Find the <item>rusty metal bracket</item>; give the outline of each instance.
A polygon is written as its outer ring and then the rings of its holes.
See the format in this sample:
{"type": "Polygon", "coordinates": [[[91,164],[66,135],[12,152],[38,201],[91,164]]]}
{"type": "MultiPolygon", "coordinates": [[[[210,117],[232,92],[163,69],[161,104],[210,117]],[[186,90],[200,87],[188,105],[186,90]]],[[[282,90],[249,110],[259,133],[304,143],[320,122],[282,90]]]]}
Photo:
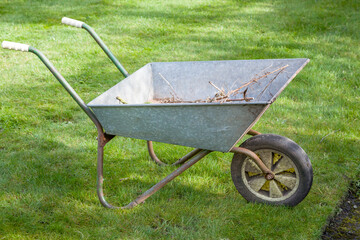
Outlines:
{"type": "Polygon", "coordinates": [[[249,135],[254,136],[262,134],[261,133],[252,129],[251,129],[246,133],[249,135]]]}
{"type": "Polygon", "coordinates": [[[171,164],[167,164],[160,160],[157,156],[154,150],[152,141],[147,141],[147,146],[149,154],[152,160],[157,164],[161,166],[172,165],[178,165],[182,164],[193,157],[197,154],[202,150],[197,148],[193,150],[181,158],[176,161],[175,163],[171,164]]]}
{"type": "Polygon", "coordinates": [[[254,160],[257,165],[265,175],[266,179],[269,180],[274,179],[275,175],[262,161],[254,152],[248,149],[240,147],[233,147],[230,152],[236,153],[239,154],[243,154],[249,157],[254,160]]]}
{"type": "MultiPolygon", "coordinates": [[[[171,164],[167,164],[160,160],[157,156],[154,150],[152,141],[147,141],[147,146],[150,157],[155,163],[161,166],[172,165],[178,165],[182,164],[193,157],[194,156],[202,150],[197,148],[196,148],[183,157],[177,160],[175,163],[171,164]]],[[[250,129],[247,133],[247,134],[253,136],[258,135],[262,134],[261,133],[252,129],[250,129]]]]}

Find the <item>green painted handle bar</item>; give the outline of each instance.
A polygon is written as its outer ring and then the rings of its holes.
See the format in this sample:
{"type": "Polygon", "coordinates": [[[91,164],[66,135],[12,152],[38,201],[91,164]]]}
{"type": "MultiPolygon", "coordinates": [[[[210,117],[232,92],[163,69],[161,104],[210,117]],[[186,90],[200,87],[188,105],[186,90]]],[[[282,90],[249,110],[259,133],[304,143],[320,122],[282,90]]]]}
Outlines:
{"type": "Polygon", "coordinates": [[[64,24],[75,27],[79,28],[83,28],[89,32],[89,33],[99,45],[111,60],[120,71],[125,77],[129,76],[128,72],[125,69],[118,60],[109,49],[101,39],[92,28],[85,23],[80,21],[65,17],[63,17],[61,22],[64,24]]]}
{"type": "MultiPolygon", "coordinates": [[[[3,41],[1,45],[4,49],[16,50],[18,51],[31,52],[37,55],[40,59],[46,66],[61,84],[82,109],[90,118],[95,124],[99,131],[102,130],[101,125],[96,117],[89,107],[85,103],[65,79],[57,70],[52,64],[46,57],[45,55],[35,48],[31,47],[30,45],[12,42],[7,41],[3,41]]],[[[83,22],[65,17],[62,19],[62,23],[71,26],[79,28],[83,28],[88,31],[95,40],[111,60],[120,71],[125,77],[129,76],[128,72],[124,68],[118,60],[92,28],[83,22]]]]}
{"type": "Polygon", "coordinates": [[[29,45],[19,43],[4,41],[1,43],[2,48],[7,49],[27,52],[31,52],[38,56],[39,58],[56,78],[72,97],[82,109],[90,118],[95,124],[99,131],[102,130],[101,124],[100,123],[94,114],[91,110],[80,97],[65,79],[57,70],[53,65],[46,57],[45,55],[35,48],[29,45]]]}

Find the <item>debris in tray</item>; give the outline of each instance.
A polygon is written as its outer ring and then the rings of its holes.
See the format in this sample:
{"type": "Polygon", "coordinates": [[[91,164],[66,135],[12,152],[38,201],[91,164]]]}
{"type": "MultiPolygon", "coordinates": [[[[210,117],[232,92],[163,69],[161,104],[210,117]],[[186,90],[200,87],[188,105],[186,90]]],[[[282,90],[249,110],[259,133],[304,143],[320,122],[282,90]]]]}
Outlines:
{"type": "Polygon", "coordinates": [[[247,102],[252,100],[255,98],[250,97],[246,97],[246,93],[248,89],[247,87],[243,93],[243,98],[236,99],[232,99],[229,97],[234,96],[235,96],[242,87],[232,91],[230,91],[227,93],[224,92],[226,91],[222,88],[223,89],[218,88],[215,84],[210,81],[209,82],[212,86],[218,90],[218,91],[213,98],[208,98],[209,100],[209,102],[219,102],[221,103],[233,101],[245,101],[247,102]]]}
{"type": "MultiPolygon", "coordinates": [[[[263,75],[255,77],[248,82],[242,85],[236,89],[225,92],[224,88],[220,88],[213,83],[214,82],[209,81],[209,84],[219,91],[213,97],[209,97],[206,99],[201,99],[190,101],[184,100],[178,96],[174,88],[166,78],[160,73],[159,74],[160,76],[166,83],[170,88],[172,92],[170,92],[172,97],[170,98],[153,99],[145,103],[147,104],[158,103],[156,104],[167,103],[221,103],[230,102],[243,101],[248,102],[254,100],[254,97],[246,97],[249,88],[254,84],[259,82],[258,81],[272,74],[278,72],[273,79],[269,81],[269,82],[256,98],[260,98],[265,91],[284,69],[290,65],[286,65],[284,66],[270,72],[265,72],[263,75]],[[237,94],[242,94],[242,98],[234,98],[237,94]],[[246,87],[246,89],[242,92],[239,91],[246,87]]],[[[126,104],[128,103],[118,96],[116,99],[122,104],[126,104]]]]}
{"type": "Polygon", "coordinates": [[[266,76],[277,71],[279,71],[272,80],[270,80],[268,84],[266,86],[260,93],[257,97],[257,98],[261,96],[270,85],[278,76],[283,70],[289,66],[290,65],[286,65],[276,70],[271,72],[272,73],[267,73],[266,76]]]}
{"type": "Polygon", "coordinates": [[[171,98],[166,98],[156,99],[156,98],[151,100],[149,103],[197,103],[206,102],[202,100],[188,101],[180,99],[176,99],[173,97],[171,98]]]}
{"type": "Polygon", "coordinates": [[[118,96],[115,98],[120,101],[118,102],[122,104],[127,104],[127,102],[118,96]]]}
{"type": "Polygon", "coordinates": [[[245,98],[246,99],[245,95],[249,87],[251,87],[253,84],[258,82],[259,80],[264,78],[276,72],[278,72],[276,76],[274,77],[257,97],[257,98],[262,95],[262,94],[267,88],[277,77],[283,70],[289,66],[290,65],[286,65],[284,66],[279,68],[271,72],[267,72],[260,76],[254,78],[250,81],[244,84],[238,88],[229,92],[228,94],[229,96],[233,96],[239,93],[239,91],[245,87],[247,87],[243,93],[244,99],[246,102],[245,98]]]}
{"type": "Polygon", "coordinates": [[[192,101],[189,101],[181,99],[177,94],[174,88],[166,78],[160,73],[159,72],[160,77],[167,83],[171,89],[173,91],[169,93],[173,96],[170,98],[154,99],[150,102],[153,103],[208,103],[217,102],[222,103],[226,102],[243,101],[250,101],[254,99],[250,97],[246,97],[246,93],[247,89],[243,92],[243,98],[240,98],[232,99],[229,97],[233,96],[239,92],[237,90],[241,89],[240,88],[235,90],[236,91],[229,91],[231,92],[226,93],[224,89],[221,89],[215,85],[215,84],[210,81],[209,82],[212,86],[218,90],[218,92],[212,98],[210,97],[204,100],[205,99],[200,99],[192,101]]]}
{"type": "Polygon", "coordinates": [[[254,99],[253,97],[246,97],[246,94],[249,88],[250,87],[261,79],[262,79],[274,73],[278,72],[272,80],[270,80],[268,84],[256,98],[259,98],[265,91],[269,86],[285,68],[286,68],[290,65],[286,65],[284,66],[279,68],[271,72],[267,72],[260,76],[256,77],[255,77],[248,82],[244,84],[238,88],[234,90],[232,90],[227,93],[226,94],[223,88],[221,89],[215,85],[211,82],[209,82],[212,86],[218,90],[211,102],[220,102],[220,103],[232,101],[244,101],[248,102],[254,99]],[[229,98],[235,96],[239,93],[241,89],[245,88],[246,86],[246,89],[242,92],[243,98],[235,99],[229,98]]]}

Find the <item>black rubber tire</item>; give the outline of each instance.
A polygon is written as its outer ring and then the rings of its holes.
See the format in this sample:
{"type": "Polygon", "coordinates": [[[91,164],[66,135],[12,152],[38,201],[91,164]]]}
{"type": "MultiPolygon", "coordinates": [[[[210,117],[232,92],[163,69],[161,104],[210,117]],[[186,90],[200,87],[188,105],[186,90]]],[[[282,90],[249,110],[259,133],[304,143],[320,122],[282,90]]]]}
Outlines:
{"type": "MultiPolygon", "coordinates": [[[[291,179],[296,179],[296,188],[288,188],[280,182],[276,180],[270,180],[275,182],[273,183],[268,183],[271,185],[276,184],[276,188],[281,189],[281,193],[286,193],[281,197],[274,197],[270,196],[271,189],[268,194],[264,189],[265,183],[260,190],[251,189],[250,183],[254,177],[250,175],[250,173],[245,170],[247,166],[243,164],[249,164],[250,158],[243,154],[234,154],[231,165],[231,172],[233,183],[240,194],[247,200],[251,202],[256,202],[274,205],[294,206],[301,202],[307,195],[311,188],[313,177],[313,173],[311,163],[305,151],[297,144],[293,141],[285,137],[273,134],[262,134],[250,138],[243,142],[240,147],[248,149],[256,153],[256,151],[266,153],[271,152],[271,164],[272,172],[278,165],[274,164],[274,151],[276,151],[277,156],[285,156],[278,159],[278,163],[283,159],[284,162],[292,162],[295,167],[296,171],[290,172],[286,171],[278,173],[278,175],[287,174],[279,177],[285,176],[286,177],[290,175],[291,179]],[[281,186],[285,186],[285,188],[281,188],[281,186]]],[[[259,180],[262,176],[254,176],[259,180]]],[[[264,180],[260,180],[261,182],[256,188],[261,185],[264,180]]]]}

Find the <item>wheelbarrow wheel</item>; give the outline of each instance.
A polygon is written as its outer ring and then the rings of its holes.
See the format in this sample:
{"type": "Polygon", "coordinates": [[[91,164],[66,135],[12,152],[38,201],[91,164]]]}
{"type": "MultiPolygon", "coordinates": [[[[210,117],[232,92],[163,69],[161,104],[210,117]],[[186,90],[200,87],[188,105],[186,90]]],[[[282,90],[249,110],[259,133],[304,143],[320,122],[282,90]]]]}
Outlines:
{"type": "Polygon", "coordinates": [[[279,205],[294,206],[301,202],[307,195],[311,187],[313,176],[312,167],[309,158],[303,149],[293,141],[285,137],[272,134],[262,134],[250,138],[243,142],[240,147],[246,148],[256,153],[264,163],[275,175],[274,179],[270,180],[265,179],[265,175],[251,158],[241,154],[234,154],[231,166],[231,173],[234,184],[239,193],[247,200],[251,202],[256,202],[274,205],[279,205]]]}

